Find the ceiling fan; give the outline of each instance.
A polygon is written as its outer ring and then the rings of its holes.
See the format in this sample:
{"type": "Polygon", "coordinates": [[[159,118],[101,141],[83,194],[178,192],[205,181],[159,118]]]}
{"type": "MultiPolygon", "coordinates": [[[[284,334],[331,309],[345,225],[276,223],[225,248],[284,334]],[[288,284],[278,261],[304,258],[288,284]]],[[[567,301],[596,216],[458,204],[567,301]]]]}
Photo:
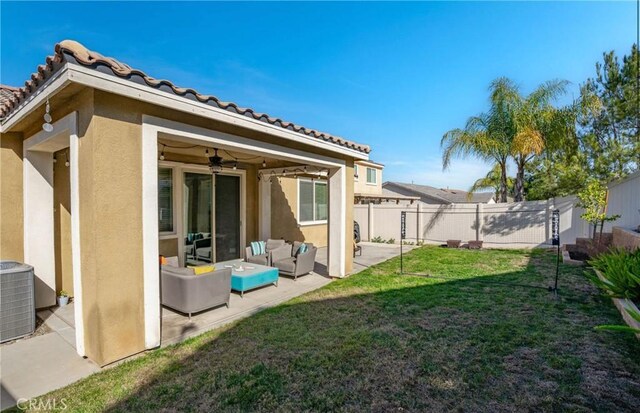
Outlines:
{"type": "MultiPolygon", "coordinates": [[[[223,158],[218,155],[218,149],[213,147],[214,151],[214,155],[208,157],[209,162],[208,166],[212,174],[217,174],[221,172],[224,165],[232,165],[232,167],[235,171],[237,168],[237,161],[224,161],[223,158]]],[[[207,154],[209,153],[207,148],[207,154]]]]}

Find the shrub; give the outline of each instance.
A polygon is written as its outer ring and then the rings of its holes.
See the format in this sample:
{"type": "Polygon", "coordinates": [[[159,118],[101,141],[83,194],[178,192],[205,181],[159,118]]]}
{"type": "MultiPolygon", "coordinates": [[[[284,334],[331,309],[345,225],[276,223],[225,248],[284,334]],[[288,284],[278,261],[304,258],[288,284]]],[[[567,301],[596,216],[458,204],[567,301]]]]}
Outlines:
{"type": "MultiPolygon", "coordinates": [[[[594,327],[598,330],[612,331],[625,332],[629,332],[637,334],[640,334],[640,330],[626,325],[601,325],[601,326],[594,327]]],[[[627,313],[635,320],[640,323],[640,312],[634,310],[629,308],[626,308],[627,313]]]]}
{"type": "Polygon", "coordinates": [[[385,242],[388,244],[393,244],[395,243],[395,239],[393,238],[391,238],[387,241],[385,242]]]}
{"type": "Polygon", "coordinates": [[[373,238],[372,237],[371,242],[378,243],[385,243],[385,240],[380,237],[381,236],[377,236],[373,238]]]}
{"type": "Polygon", "coordinates": [[[594,275],[590,276],[594,283],[607,292],[608,295],[619,298],[627,298],[637,301],[640,297],[640,249],[634,252],[630,252],[621,249],[617,249],[605,254],[600,255],[596,258],[589,261],[589,264],[602,273],[604,281],[594,275]]]}

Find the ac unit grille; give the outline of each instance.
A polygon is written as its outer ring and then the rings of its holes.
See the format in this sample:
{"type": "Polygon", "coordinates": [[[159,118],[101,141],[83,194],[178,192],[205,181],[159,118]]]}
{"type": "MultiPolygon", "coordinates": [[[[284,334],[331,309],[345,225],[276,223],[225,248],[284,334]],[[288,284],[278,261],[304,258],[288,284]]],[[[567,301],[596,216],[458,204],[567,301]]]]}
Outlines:
{"type": "Polygon", "coordinates": [[[33,333],[35,329],[35,307],[34,284],[34,267],[14,261],[0,261],[0,342],[11,340],[33,333]]]}

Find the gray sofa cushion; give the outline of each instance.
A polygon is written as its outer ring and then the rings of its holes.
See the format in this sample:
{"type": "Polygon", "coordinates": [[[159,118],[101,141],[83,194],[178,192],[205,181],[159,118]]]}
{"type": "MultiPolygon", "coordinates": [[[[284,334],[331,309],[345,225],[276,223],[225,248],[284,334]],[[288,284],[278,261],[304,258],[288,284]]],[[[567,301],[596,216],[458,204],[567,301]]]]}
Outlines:
{"type": "Polygon", "coordinates": [[[266,242],[266,251],[270,251],[279,247],[285,244],[285,240],[279,239],[268,239],[266,242]]]}
{"type": "Polygon", "coordinates": [[[246,257],[246,261],[252,263],[262,265],[268,265],[268,254],[260,254],[262,255],[258,255],[248,256],[246,257]]]}
{"type": "Polygon", "coordinates": [[[296,259],[293,257],[290,257],[277,261],[273,263],[273,266],[284,272],[292,274],[295,272],[296,263],[296,259]]]}
{"type": "Polygon", "coordinates": [[[192,268],[182,267],[176,267],[167,265],[163,265],[162,267],[162,271],[165,272],[172,274],[186,276],[194,276],[195,274],[194,270],[192,268]]]}

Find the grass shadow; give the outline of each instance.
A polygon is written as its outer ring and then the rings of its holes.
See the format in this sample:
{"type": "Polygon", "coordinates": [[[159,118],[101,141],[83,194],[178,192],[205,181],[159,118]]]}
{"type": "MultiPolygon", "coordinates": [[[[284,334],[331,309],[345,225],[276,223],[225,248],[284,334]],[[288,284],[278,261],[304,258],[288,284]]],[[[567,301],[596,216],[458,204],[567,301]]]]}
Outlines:
{"type": "Polygon", "coordinates": [[[561,295],[557,300],[545,289],[553,278],[555,267],[554,255],[540,251],[471,251],[426,247],[413,250],[404,258],[407,271],[429,272],[437,277],[398,276],[398,259],[394,259],[238,322],[107,370],[43,397],[56,398],[66,397],[72,409],[120,411],[332,411],[336,410],[377,411],[399,410],[424,411],[520,411],[597,410],[634,411],[640,403],[640,344],[634,337],[593,331],[595,325],[619,322],[620,317],[607,298],[603,298],[576,267],[561,266],[561,295]],[[542,287],[524,289],[516,284],[542,287]]]}

